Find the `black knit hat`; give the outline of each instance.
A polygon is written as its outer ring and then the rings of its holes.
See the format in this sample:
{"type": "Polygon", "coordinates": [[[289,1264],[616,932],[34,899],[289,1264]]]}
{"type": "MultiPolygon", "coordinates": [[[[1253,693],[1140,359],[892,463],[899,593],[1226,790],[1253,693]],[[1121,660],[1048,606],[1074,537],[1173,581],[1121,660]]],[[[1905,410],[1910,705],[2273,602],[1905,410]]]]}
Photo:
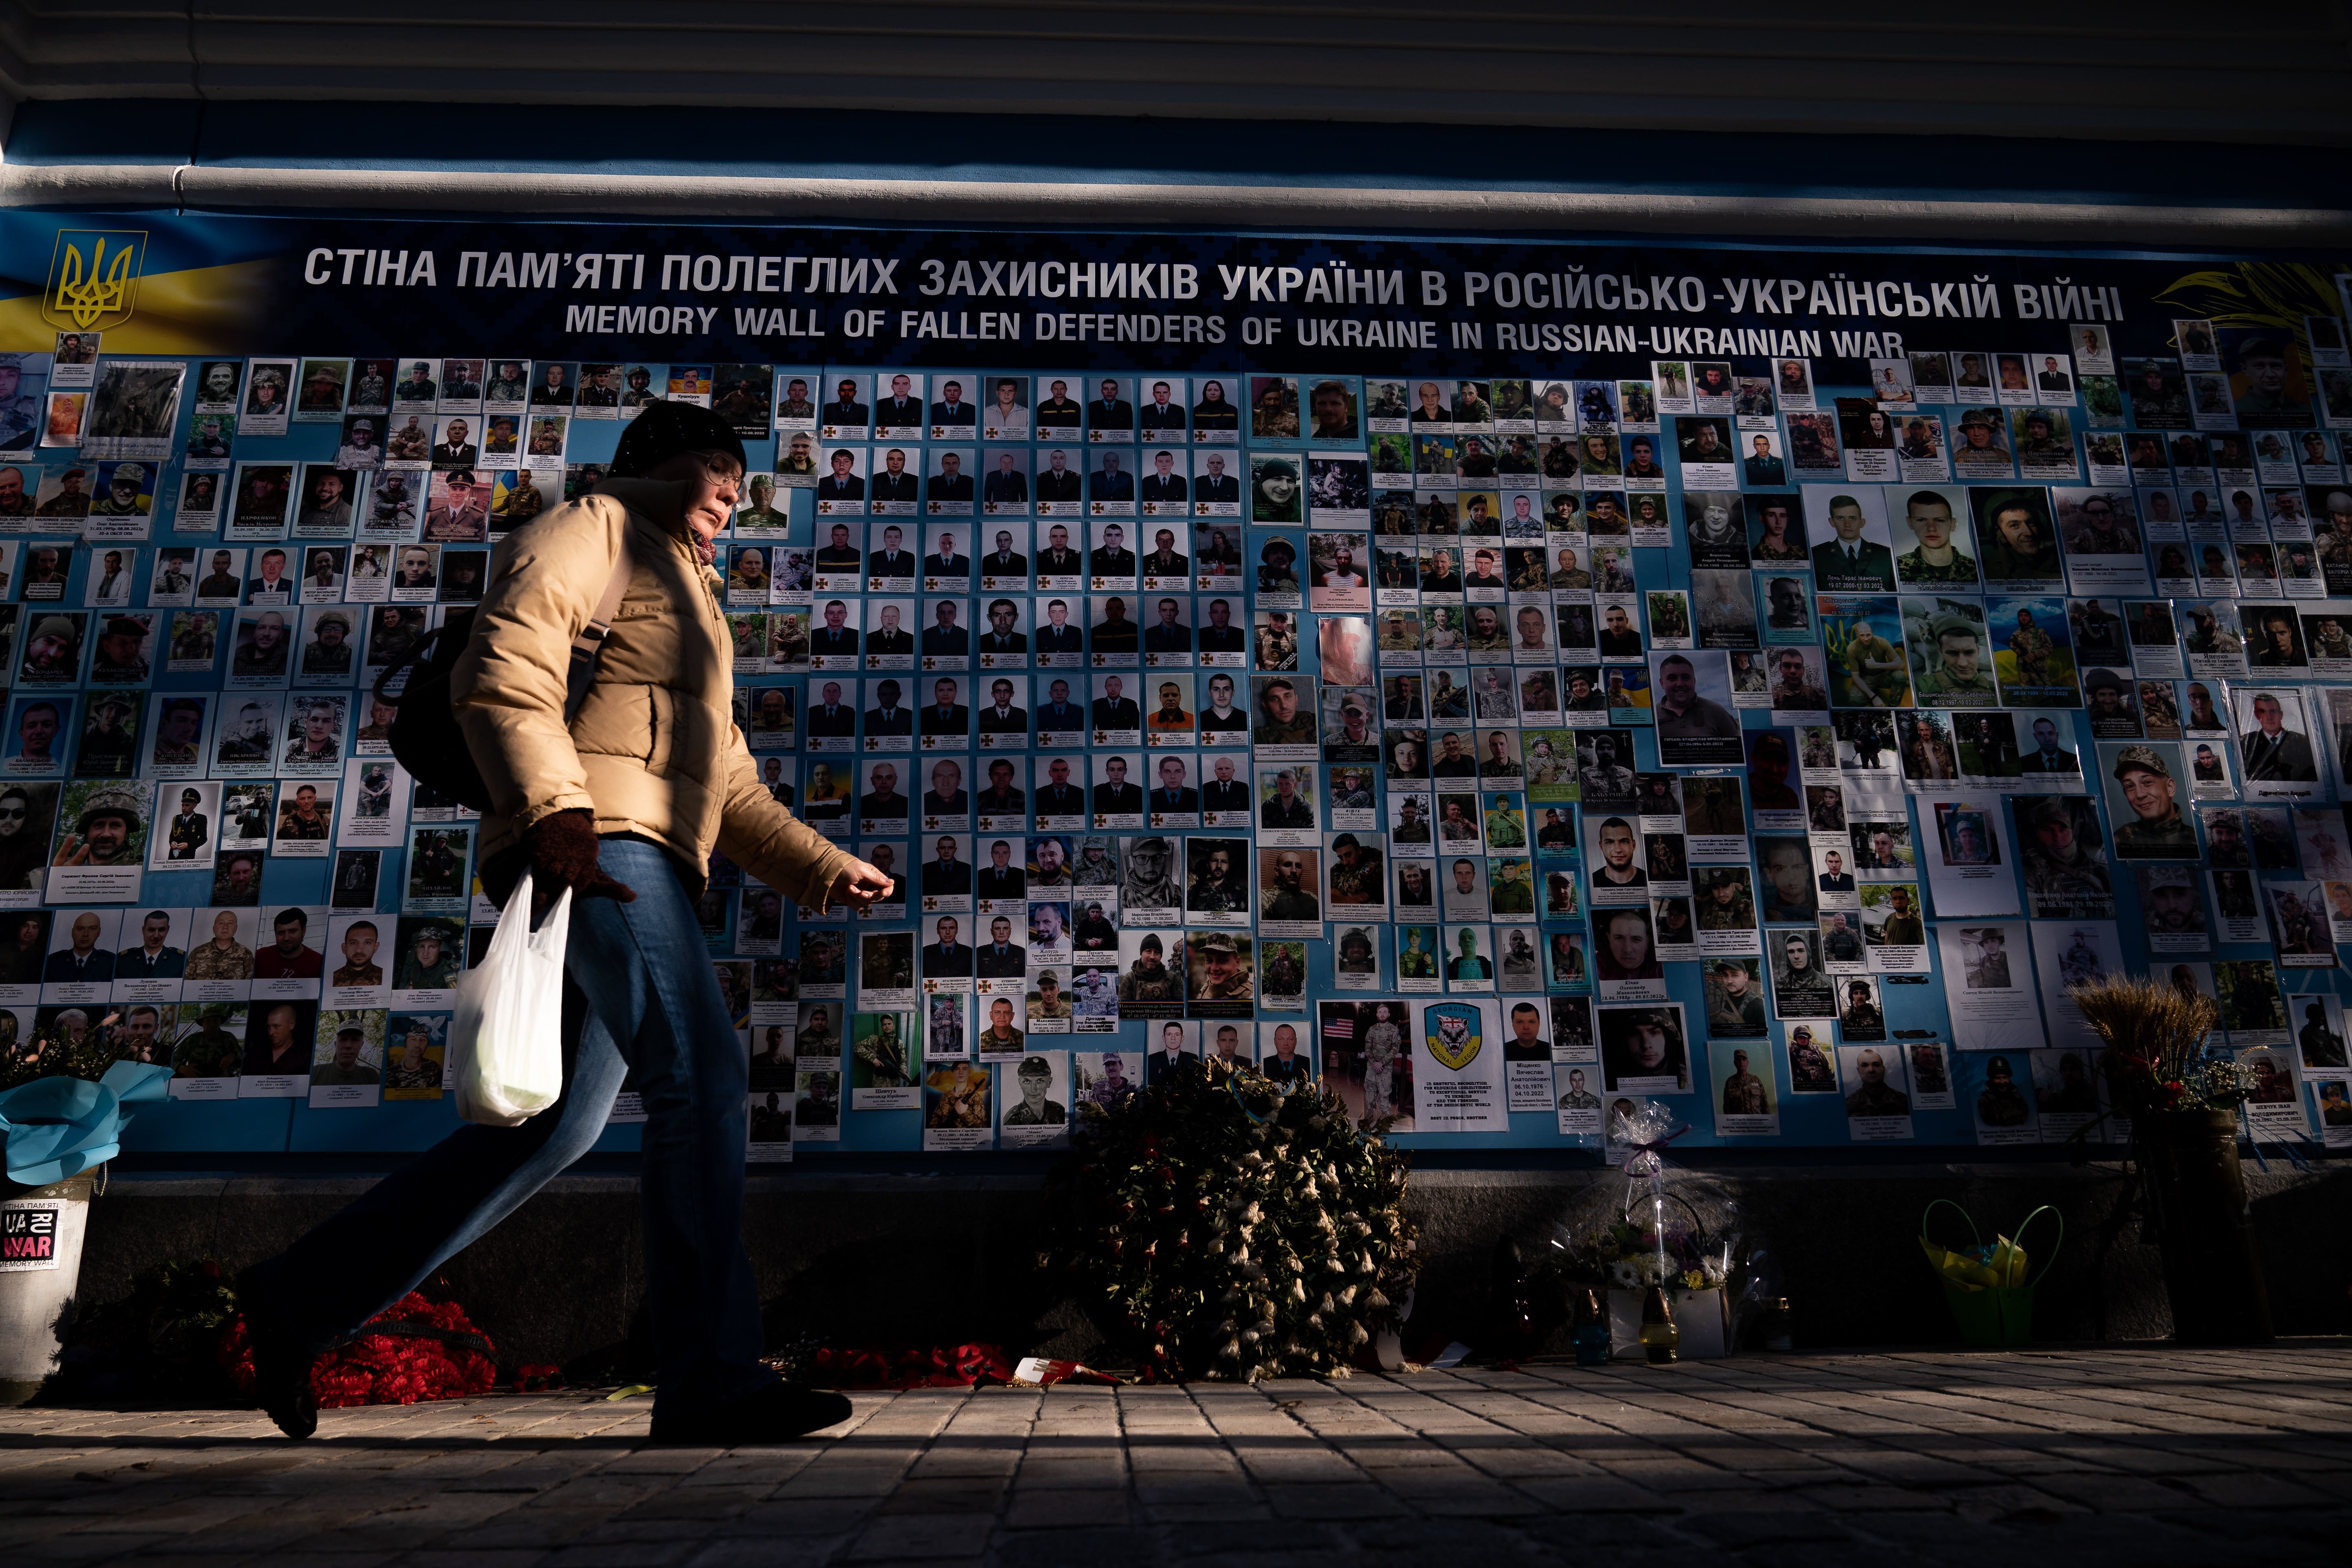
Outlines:
{"type": "Polygon", "coordinates": [[[732,456],[739,467],[748,467],[742,442],[730,423],[716,412],[699,405],[672,401],[657,401],[645,405],[622,435],[607,472],[614,478],[638,477],[683,451],[718,451],[732,456]]]}

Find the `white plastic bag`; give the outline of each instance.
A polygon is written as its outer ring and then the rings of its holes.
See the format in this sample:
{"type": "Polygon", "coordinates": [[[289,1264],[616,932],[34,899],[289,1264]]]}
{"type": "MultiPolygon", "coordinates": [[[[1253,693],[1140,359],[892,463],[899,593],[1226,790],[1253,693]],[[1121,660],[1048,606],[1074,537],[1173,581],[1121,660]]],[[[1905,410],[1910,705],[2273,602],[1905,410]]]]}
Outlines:
{"type": "Polygon", "coordinates": [[[515,1126],[554,1103],[562,1093],[562,1031],[563,973],[572,889],[563,889],[534,934],[530,930],[531,877],[527,868],[514,889],[480,966],[459,976],[450,1040],[459,1058],[455,1078],[457,1111],[465,1121],[489,1126],[515,1126]]]}

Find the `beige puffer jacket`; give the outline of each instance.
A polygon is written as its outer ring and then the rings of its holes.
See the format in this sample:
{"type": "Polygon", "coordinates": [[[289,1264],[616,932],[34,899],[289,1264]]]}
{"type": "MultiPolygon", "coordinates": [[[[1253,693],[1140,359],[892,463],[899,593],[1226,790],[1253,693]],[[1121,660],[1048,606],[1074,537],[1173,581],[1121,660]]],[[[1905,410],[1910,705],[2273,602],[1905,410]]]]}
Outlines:
{"type": "Polygon", "coordinates": [[[456,666],[450,689],[459,724],[488,784],[494,809],[484,820],[480,853],[484,860],[518,843],[524,829],[552,812],[591,809],[600,834],[635,833],[657,842],[691,867],[703,868],[714,846],[756,878],[803,905],[816,905],[851,857],[798,820],[762,786],[731,713],[731,646],[713,571],[698,561],[681,516],[684,485],[665,480],[606,479],[594,493],[540,515],[497,545],[471,641],[456,666]],[[625,529],[634,555],[631,581],[604,642],[592,690],[568,732],[562,716],[571,650],[608,584],[625,529]]]}

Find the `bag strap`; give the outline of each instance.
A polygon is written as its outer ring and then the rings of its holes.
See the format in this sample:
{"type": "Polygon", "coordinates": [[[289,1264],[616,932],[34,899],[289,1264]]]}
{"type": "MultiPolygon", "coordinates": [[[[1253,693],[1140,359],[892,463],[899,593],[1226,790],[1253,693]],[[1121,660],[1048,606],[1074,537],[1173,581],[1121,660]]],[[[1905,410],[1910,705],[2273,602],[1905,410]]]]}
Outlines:
{"type": "Polygon", "coordinates": [[[1920,1226],[1920,1236],[1923,1243],[1927,1242],[1927,1221],[1938,1207],[1950,1207],[1958,1214],[1971,1231],[1970,1249],[1981,1248],[1981,1237],[1969,1213],[1961,1205],[1947,1198],[1938,1198],[1932,1201],[1923,1212],[1920,1226]]]}
{"type": "Polygon", "coordinates": [[[2042,1267],[2027,1284],[2026,1288],[2031,1289],[2043,1279],[2053,1266],[2063,1239],[2064,1228],[2063,1214],[2055,1206],[2045,1205],[2032,1211],[2017,1227],[2015,1244],[2021,1248],[2023,1236],[2030,1226],[2042,1215],[2047,1214],[2058,1227],[2058,1237],[2052,1244],[2042,1267]]]}
{"type": "Polygon", "coordinates": [[[563,714],[567,726],[576,719],[590,692],[602,647],[632,577],[634,563],[628,535],[628,526],[625,519],[619,551],[602,596],[588,622],[572,641],[566,680],[567,693],[563,714]]]}
{"type": "MultiPolygon", "coordinates": [[[[444,626],[429,629],[389,665],[377,679],[373,688],[373,696],[378,700],[396,708],[402,699],[387,696],[387,689],[399,677],[423,668],[429,662],[431,653],[447,628],[444,626]]],[[[403,695],[407,690],[404,683],[403,695]]]]}
{"type": "Polygon", "coordinates": [[[625,520],[618,551],[610,577],[589,621],[573,641],[574,655],[584,655],[593,660],[608,635],[632,576],[634,563],[625,520]]]}

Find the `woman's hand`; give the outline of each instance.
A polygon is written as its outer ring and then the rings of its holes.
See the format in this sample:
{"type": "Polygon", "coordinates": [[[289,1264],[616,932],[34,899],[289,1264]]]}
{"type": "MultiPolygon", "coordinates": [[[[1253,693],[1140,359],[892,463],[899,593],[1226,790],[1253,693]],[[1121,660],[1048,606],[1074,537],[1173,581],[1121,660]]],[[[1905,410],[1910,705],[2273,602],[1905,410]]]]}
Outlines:
{"type": "Polygon", "coordinates": [[[896,879],[872,865],[854,858],[836,878],[827,896],[827,904],[842,904],[853,909],[862,909],[874,904],[890,890],[896,879]]]}
{"type": "Polygon", "coordinates": [[[538,918],[565,887],[572,889],[576,898],[609,897],[622,902],[635,901],[635,890],[604,873],[598,863],[599,845],[592,814],[583,808],[555,812],[535,823],[523,834],[533,875],[533,920],[538,918]]]}

